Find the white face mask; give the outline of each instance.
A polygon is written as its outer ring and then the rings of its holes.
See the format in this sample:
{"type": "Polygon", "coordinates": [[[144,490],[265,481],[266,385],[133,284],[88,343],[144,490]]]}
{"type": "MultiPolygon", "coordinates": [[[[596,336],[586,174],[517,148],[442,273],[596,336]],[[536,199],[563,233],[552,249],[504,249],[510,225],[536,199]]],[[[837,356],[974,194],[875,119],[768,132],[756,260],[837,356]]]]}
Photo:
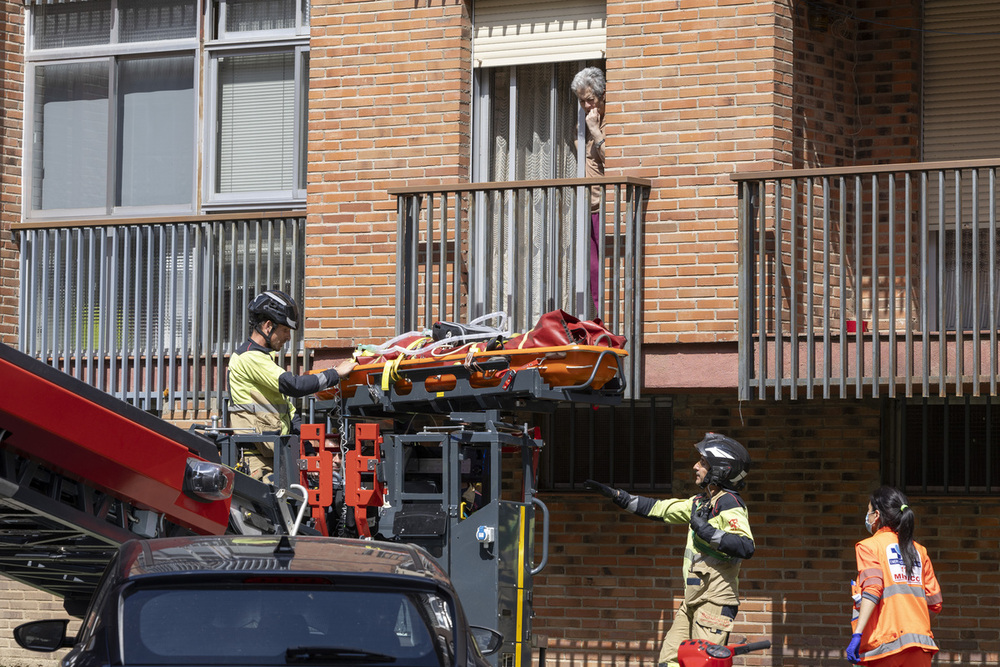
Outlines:
{"type": "Polygon", "coordinates": [[[873,535],[874,529],[874,525],[870,522],[869,517],[874,513],[874,509],[873,511],[867,513],[865,517],[865,526],[869,533],[873,535]]]}

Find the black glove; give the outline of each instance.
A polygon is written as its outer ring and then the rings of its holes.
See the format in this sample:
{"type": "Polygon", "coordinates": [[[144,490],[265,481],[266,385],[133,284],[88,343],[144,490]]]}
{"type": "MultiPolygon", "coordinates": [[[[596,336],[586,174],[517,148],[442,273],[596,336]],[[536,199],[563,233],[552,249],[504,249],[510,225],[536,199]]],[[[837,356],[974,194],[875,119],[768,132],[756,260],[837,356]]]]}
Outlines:
{"type": "Polygon", "coordinates": [[[710,502],[706,499],[700,498],[696,502],[692,514],[690,522],[690,527],[695,534],[707,541],[711,541],[716,529],[708,523],[708,519],[711,513],[712,508],[710,502]]]}
{"type": "Polygon", "coordinates": [[[626,508],[632,499],[631,495],[623,490],[610,487],[597,481],[588,479],[584,483],[584,488],[588,490],[595,491],[612,499],[615,504],[622,508],[626,508]]]}

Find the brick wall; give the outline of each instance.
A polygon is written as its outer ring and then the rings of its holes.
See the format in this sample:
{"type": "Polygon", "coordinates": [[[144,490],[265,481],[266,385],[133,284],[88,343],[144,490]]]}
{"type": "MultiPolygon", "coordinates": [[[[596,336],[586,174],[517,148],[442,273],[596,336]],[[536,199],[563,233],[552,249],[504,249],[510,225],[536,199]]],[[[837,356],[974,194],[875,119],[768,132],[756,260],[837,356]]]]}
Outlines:
{"type": "MultiPolygon", "coordinates": [[[[693,482],[694,444],[708,429],[728,433],[747,445],[755,464],[744,494],[757,547],[755,557],[744,564],[741,579],[742,606],[733,638],[771,639],[773,650],[743,659],[743,664],[786,665],[844,665],[842,652],[850,637],[850,582],[855,568],[853,544],[867,536],[862,521],[868,495],[880,480],[880,415],[877,401],[832,401],[821,403],[738,404],[732,395],[675,396],[674,495],[686,497],[698,491],[693,482]]],[[[670,526],[628,514],[596,494],[541,493],[539,497],[549,506],[552,524],[549,565],[536,579],[534,632],[548,638],[547,662],[552,665],[655,665],[661,637],[670,623],[682,593],[681,566],[686,526],[670,526]]],[[[945,610],[934,626],[942,649],[937,664],[996,664],[1000,650],[998,606],[1000,602],[999,501],[940,500],[911,496],[917,516],[916,539],[927,547],[943,588],[945,610]]]]}
{"type": "Polygon", "coordinates": [[[0,342],[13,345],[17,339],[18,256],[15,239],[11,231],[11,224],[20,220],[21,194],[20,179],[23,108],[23,8],[20,2],[0,2],[0,30],[2,34],[3,92],[3,105],[0,117],[0,232],[0,342]]]}
{"type": "Polygon", "coordinates": [[[425,182],[468,181],[471,79],[471,28],[469,8],[462,0],[435,2],[391,0],[377,2],[313,0],[312,9],[307,260],[306,293],[310,315],[309,344],[318,347],[337,347],[391,337],[394,333],[396,202],[386,191],[390,187],[425,182]]]}
{"type": "MultiPolygon", "coordinates": [[[[53,618],[65,618],[61,600],[44,592],[0,576],[0,665],[7,667],[56,667],[68,650],[63,650],[50,654],[40,653],[24,650],[17,646],[12,637],[12,629],[23,622],[53,618]]],[[[80,622],[75,620],[70,624],[70,632],[75,632],[80,622]]]]}

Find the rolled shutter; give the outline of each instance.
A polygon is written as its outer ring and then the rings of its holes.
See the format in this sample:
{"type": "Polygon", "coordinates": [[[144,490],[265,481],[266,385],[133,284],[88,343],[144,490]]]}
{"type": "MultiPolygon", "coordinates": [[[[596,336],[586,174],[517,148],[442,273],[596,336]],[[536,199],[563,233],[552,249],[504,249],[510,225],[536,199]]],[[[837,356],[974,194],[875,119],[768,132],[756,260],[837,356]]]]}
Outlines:
{"type": "Polygon", "coordinates": [[[606,49],[606,0],[476,0],[473,5],[474,15],[473,61],[476,67],[488,67],[551,62],[561,62],[604,58],[606,49]]]}
{"type": "Polygon", "coordinates": [[[923,160],[934,161],[986,158],[1000,156],[1000,0],[929,0],[925,3],[923,123],[923,160]]]}

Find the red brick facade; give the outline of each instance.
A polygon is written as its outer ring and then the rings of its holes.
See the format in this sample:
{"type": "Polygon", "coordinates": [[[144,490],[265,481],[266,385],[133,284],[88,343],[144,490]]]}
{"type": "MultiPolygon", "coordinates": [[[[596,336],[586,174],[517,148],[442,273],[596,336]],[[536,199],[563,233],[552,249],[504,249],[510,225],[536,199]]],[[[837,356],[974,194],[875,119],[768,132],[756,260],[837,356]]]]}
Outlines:
{"type": "MultiPolygon", "coordinates": [[[[920,2],[811,3],[608,0],[608,172],[649,178],[654,185],[645,227],[647,388],[674,394],[675,494],[692,494],[690,446],[707,430],[723,431],[747,444],[755,462],[746,494],[758,551],[742,575],[743,604],[734,636],[771,639],[773,650],[741,659],[743,665],[841,665],[849,633],[849,583],[853,568],[853,544],[865,535],[862,515],[868,493],[881,482],[890,455],[879,400],[739,401],[735,398],[737,291],[736,187],[727,175],[739,171],[919,160],[919,32],[920,2]]],[[[308,344],[320,358],[336,356],[359,343],[385,339],[394,333],[396,203],[388,188],[470,179],[472,84],[472,3],[461,0],[312,0],[307,271],[308,344]]],[[[549,667],[651,666],[679,596],[684,530],[633,517],[592,494],[541,491],[553,517],[549,565],[535,580],[533,632],[544,638],[549,667]]],[[[985,498],[911,498],[917,517],[916,538],[928,548],[943,586],[945,609],[934,630],[943,648],[936,664],[996,664],[1000,658],[1000,497],[985,498]]],[[[16,341],[17,253],[9,226],[20,219],[23,5],[5,1],[3,152],[0,227],[0,341],[16,341]]],[[[0,664],[10,667],[54,661],[12,648],[8,628],[39,613],[58,616],[59,606],[46,596],[9,584],[0,594],[0,664]]]]}
{"type": "Polygon", "coordinates": [[[3,35],[2,56],[4,82],[3,108],[0,117],[0,147],[2,163],[0,167],[0,342],[13,345],[17,339],[17,298],[19,286],[18,269],[18,255],[10,225],[20,219],[21,201],[20,174],[23,135],[23,52],[24,42],[23,19],[23,6],[18,2],[1,2],[0,7],[0,29],[3,35]]]}

